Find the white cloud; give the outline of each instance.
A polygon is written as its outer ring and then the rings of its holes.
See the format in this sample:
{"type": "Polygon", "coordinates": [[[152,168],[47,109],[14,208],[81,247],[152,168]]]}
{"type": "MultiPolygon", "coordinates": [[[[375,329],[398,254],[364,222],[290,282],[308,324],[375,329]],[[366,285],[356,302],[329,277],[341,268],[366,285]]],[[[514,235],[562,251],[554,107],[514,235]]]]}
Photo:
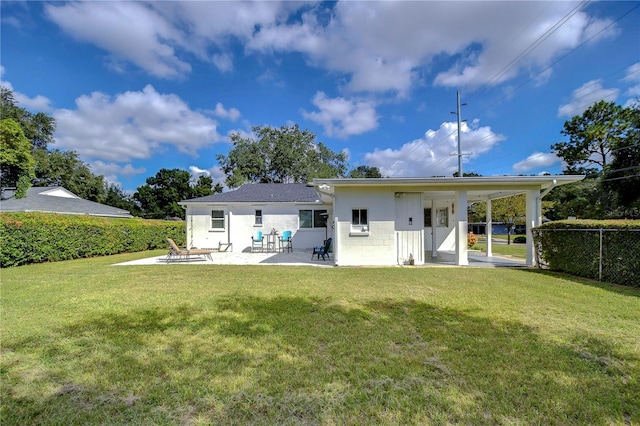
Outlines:
{"type": "Polygon", "coordinates": [[[623,81],[629,82],[633,84],[627,91],[626,94],[632,97],[636,97],[640,96],[640,62],[637,62],[628,68],[623,81]]]}
{"type": "Polygon", "coordinates": [[[118,179],[119,176],[123,176],[127,178],[147,172],[144,167],[138,168],[133,167],[130,163],[123,166],[112,162],[107,163],[99,160],[88,163],[89,166],[92,172],[97,175],[103,175],[106,182],[119,186],[121,185],[118,179]]]}
{"type": "Polygon", "coordinates": [[[525,159],[514,164],[513,166],[513,170],[518,173],[522,173],[526,172],[530,170],[537,169],[550,166],[562,160],[554,154],[550,153],[534,152],[525,159]]]}
{"type": "Polygon", "coordinates": [[[450,68],[435,77],[435,84],[450,87],[475,86],[484,84],[495,85],[513,78],[522,72],[543,75],[545,80],[552,71],[546,67],[557,57],[593,37],[592,41],[617,35],[617,27],[608,19],[596,19],[588,13],[588,8],[576,2],[365,2],[343,1],[335,3],[287,2],[191,2],[137,2],[89,2],[45,5],[46,14],[66,32],[79,40],[91,43],[111,54],[111,66],[123,70],[123,63],[131,63],[158,77],[170,78],[184,75],[190,71],[189,59],[194,57],[211,63],[224,73],[233,70],[233,46],[243,45],[247,54],[301,53],[309,65],[336,73],[345,90],[353,92],[392,92],[405,97],[416,82],[418,74],[427,75],[434,62],[445,60],[450,68]]]}
{"type": "MultiPolygon", "coordinates": [[[[445,122],[436,130],[428,130],[423,138],[406,143],[398,149],[376,149],[372,152],[365,154],[364,159],[368,165],[378,167],[383,176],[395,177],[432,176],[450,176],[457,171],[457,157],[450,154],[457,152],[457,122],[445,122]]],[[[490,127],[479,127],[477,120],[470,126],[463,122],[461,127],[462,151],[470,155],[463,157],[464,162],[470,158],[474,158],[488,151],[499,142],[505,140],[504,136],[493,132],[490,127]]]]}
{"type": "Polygon", "coordinates": [[[619,89],[614,88],[610,89],[603,88],[601,80],[593,80],[584,84],[580,87],[573,91],[571,99],[567,104],[561,105],[558,109],[558,117],[571,117],[582,114],[585,110],[595,103],[601,100],[609,101],[613,101],[618,97],[619,89]]]}
{"type": "Polygon", "coordinates": [[[232,121],[237,121],[241,115],[239,111],[235,108],[225,109],[223,103],[217,103],[215,108],[212,112],[213,115],[220,118],[225,119],[232,121]]]}
{"type": "Polygon", "coordinates": [[[123,60],[130,62],[144,69],[151,74],[158,77],[171,78],[183,75],[191,70],[190,64],[179,58],[175,49],[176,45],[185,45],[184,34],[176,28],[178,22],[170,23],[150,7],[141,3],[131,2],[78,2],[60,5],[54,4],[45,4],[45,11],[48,17],[74,38],[91,43],[110,53],[116,63],[123,60]]]}
{"type": "Polygon", "coordinates": [[[172,145],[182,152],[195,155],[197,150],[213,143],[226,140],[217,130],[217,123],[206,115],[192,110],[178,96],[171,94],[167,95],[158,93],[151,85],[147,85],[142,91],[121,93],[112,98],[105,94],[97,92],[76,98],[76,110],[62,109],[55,110],[53,115],[57,122],[56,140],[58,146],[78,152],[80,157],[117,162],[124,162],[136,158],[150,158],[157,150],[161,150],[166,145],[172,145]]]}
{"type": "Polygon", "coordinates": [[[329,98],[322,92],[317,92],[312,101],[312,102],[320,111],[312,112],[302,111],[303,117],[322,125],[326,134],[331,137],[336,137],[343,138],[348,136],[361,134],[377,128],[378,124],[378,117],[374,105],[368,102],[351,100],[345,99],[341,97],[335,98],[329,98]]]}

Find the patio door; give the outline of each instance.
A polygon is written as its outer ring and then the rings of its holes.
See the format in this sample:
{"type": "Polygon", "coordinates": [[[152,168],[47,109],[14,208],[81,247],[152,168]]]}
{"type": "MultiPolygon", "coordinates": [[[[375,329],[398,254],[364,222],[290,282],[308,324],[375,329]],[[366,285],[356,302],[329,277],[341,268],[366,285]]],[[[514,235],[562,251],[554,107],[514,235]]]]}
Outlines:
{"type": "Polygon", "coordinates": [[[398,192],[395,194],[396,204],[395,231],[396,249],[398,264],[409,264],[411,259],[414,264],[424,264],[424,222],[423,218],[424,212],[423,193],[416,193],[398,192]]]}

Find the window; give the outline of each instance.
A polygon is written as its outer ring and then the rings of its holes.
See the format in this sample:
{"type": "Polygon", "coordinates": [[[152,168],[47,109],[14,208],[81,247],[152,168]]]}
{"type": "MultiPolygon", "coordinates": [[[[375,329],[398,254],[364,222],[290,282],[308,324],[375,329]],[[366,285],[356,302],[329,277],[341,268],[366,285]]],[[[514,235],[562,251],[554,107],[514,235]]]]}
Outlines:
{"type": "Polygon", "coordinates": [[[326,227],[327,223],[328,213],[327,215],[327,210],[314,210],[314,218],[313,227],[316,228],[322,228],[326,227]]]}
{"type": "Polygon", "coordinates": [[[448,210],[449,209],[446,208],[442,209],[438,209],[436,212],[436,222],[438,227],[448,227],[448,210]]]}
{"type": "Polygon", "coordinates": [[[322,228],[326,227],[328,215],[326,210],[299,210],[299,228],[322,228]]]}
{"type": "Polygon", "coordinates": [[[424,211],[424,227],[430,227],[432,226],[431,221],[431,208],[425,208],[424,211]]]}
{"type": "Polygon", "coordinates": [[[352,212],[352,225],[367,225],[368,221],[367,216],[367,209],[353,209],[352,212]]]}
{"type": "Polygon", "coordinates": [[[217,229],[221,230],[225,228],[225,224],[224,211],[222,210],[212,210],[211,213],[211,228],[213,229],[217,229]]]}
{"type": "Polygon", "coordinates": [[[253,224],[261,226],[263,222],[262,221],[263,217],[262,216],[262,210],[255,210],[255,223],[253,224]]]}

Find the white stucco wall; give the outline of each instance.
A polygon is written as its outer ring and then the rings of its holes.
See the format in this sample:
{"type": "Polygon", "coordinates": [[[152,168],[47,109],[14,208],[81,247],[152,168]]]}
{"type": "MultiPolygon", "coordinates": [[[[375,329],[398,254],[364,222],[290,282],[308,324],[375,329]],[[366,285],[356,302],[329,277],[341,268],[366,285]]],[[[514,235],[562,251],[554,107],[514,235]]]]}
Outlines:
{"type": "MultiPolygon", "coordinates": [[[[334,207],[336,219],[336,264],[343,266],[364,265],[394,265],[398,263],[395,218],[396,220],[396,208],[395,191],[386,188],[382,189],[374,188],[365,192],[356,188],[336,188],[334,207]],[[352,209],[368,209],[368,225],[365,232],[351,225],[352,209]]],[[[422,213],[416,218],[419,222],[422,218],[422,213]]]]}
{"type": "MultiPolygon", "coordinates": [[[[331,207],[323,204],[308,204],[278,203],[276,204],[259,204],[207,205],[194,204],[188,205],[186,212],[186,237],[187,245],[191,247],[218,249],[219,243],[227,244],[227,240],[233,244],[229,251],[250,251],[251,245],[251,237],[255,231],[260,230],[265,234],[269,234],[274,227],[281,236],[284,230],[292,230],[293,238],[293,247],[295,251],[308,250],[317,245],[321,245],[325,238],[325,228],[299,228],[299,210],[327,210],[330,215],[332,214],[331,207]],[[211,229],[211,210],[223,210],[225,214],[225,230],[211,229]],[[255,224],[255,210],[262,210],[262,226],[255,224]]],[[[332,229],[330,225],[326,230],[327,237],[332,237],[332,229]]]]}

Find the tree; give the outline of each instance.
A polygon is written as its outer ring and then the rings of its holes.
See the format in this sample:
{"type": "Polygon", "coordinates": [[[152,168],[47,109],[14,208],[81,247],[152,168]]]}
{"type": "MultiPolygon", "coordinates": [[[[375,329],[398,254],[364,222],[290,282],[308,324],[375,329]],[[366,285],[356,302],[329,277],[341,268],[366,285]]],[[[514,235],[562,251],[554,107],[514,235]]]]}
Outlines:
{"type": "MultiPolygon", "coordinates": [[[[491,201],[491,220],[494,222],[499,222],[503,223],[507,229],[508,239],[508,244],[511,244],[511,236],[516,227],[525,224],[526,216],[526,196],[523,194],[520,194],[497,199],[491,201]]],[[[486,202],[475,203],[470,207],[471,213],[472,221],[484,221],[486,218],[486,202]]],[[[544,215],[551,208],[553,204],[547,201],[542,201],[542,210],[544,215]]]]}
{"type": "Polygon", "coordinates": [[[229,188],[235,188],[245,183],[304,183],[316,178],[326,178],[341,177],[346,174],[346,154],[334,152],[321,143],[316,141],[316,135],[306,130],[300,130],[297,125],[289,125],[278,129],[267,126],[257,126],[253,128],[253,132],[258,138],[244,137],[238,133],[231,134],[232,147],[227,156],[219,154],[217,159],[222,169],[227,176],[225,182],[229,188]]]}
{"type": "Polygon", "coordinates": [[[383,177],[378,167],[365,166],[363,165],[350,170],[349,175],[350,178],[381,178],[383,177]]]}
{"type": "Polygon", "coordinates": [[[192,190],[191,198],[201,197],[223,192],[223,187],[218,183],[215,185],[213,185],[213,179],[209,176],[201,175],[192,187],[193,191],[192,190]]]}
{"type": "Polygon", "coordinates": [[[566,162],[568,174],[585,174],[589,176],[597,176],[601,170],[606,168],[611,152],[627,134],[629,124],[622,107],[612,102],[599,101],[584,111],[582,115],[574,117],[570,120],[565,122],[561,134],[569,137],[569,142],[560,142],[551,146],[552,150],[566,162]]]}
{"type": "Polygon", "coordinates": [[[0,186],[4,188],[7,187],[16,187],[16,198],[21,198],[25,196],[27,190],[31,185],[31,179],[35,177],[35,161],[31,153],[31,145],[18,122],[11,118],[0,120],[0,186]]]}
{"type": "Polygon", "coordinates": [[[21,126],[26,137],[31,143],[33,149],[47,149],[48,145],[54,143],[54,134],[56,126],[55,119],[47,114],[40,112],[34,114],[16,105],[12,90],[0,85],[0,116],[3,118],[12,118],[21,126]]]}
{"type": "Polygon", "coordinates": [[[623,213],[634,209],[640,209],[640,100],[633,105],[624,109],[625,119],[628,121],[629,125],[626,137],[619,139],[612,150],[612,160],[609,166],[605,171],[603,181],[605,190],[613,192],[616,197],[616,201],[623,213]]]}
{"type": "Polygon", "coordinates": [[[134,216],[142,216],[142,212],[138,204],[131,194],[127,194],[120,186],[114,184],[110,184],[106,186],[104,198],[100,201],[104,204],[114,207],[129,211],[134,216]]]}
{"type": "Polygon", "coordinates": [[[87,164],[80,160],[78,154],[74,151],[62,151],[58,149],[49,151],[41,149],[36,149],[33,153],[36,162],[34,186],[62,186],[80,197],[91,201],[102,202],[106,195],[106,186],[103,176],[99,175],[94,175],[90,170],[87,164]]]}
{"type": "Polygon", "coordinates": [[[191,176],[188,171],[177,169],[166,169],[162,168],[154,177],[150,177],[146,179],[146,184],[137,188],[133,196],[142,209],[143,217],[147,218],[160,219],[174,218],[176,217],[184,219],[185,215],[184,209],[177,202],[196,197],[203,193],[204,186],[209,185],[209,193],[212,193],[210,186],[212,182],[209,177],[201,177],[196,184],[192,186],[191,181],[191,176]]]}

